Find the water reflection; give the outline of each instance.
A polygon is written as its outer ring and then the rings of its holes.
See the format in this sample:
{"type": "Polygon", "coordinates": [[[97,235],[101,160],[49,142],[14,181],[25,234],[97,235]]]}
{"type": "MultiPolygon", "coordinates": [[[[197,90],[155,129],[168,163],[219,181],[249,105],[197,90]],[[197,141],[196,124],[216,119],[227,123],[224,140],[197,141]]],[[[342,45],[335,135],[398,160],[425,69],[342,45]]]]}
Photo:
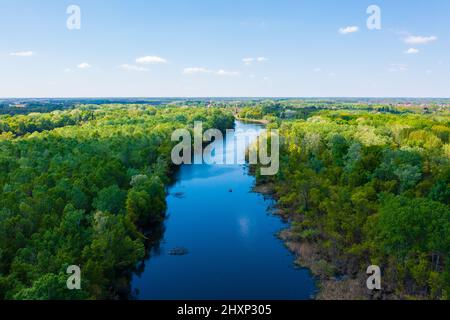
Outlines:
{"type": "MultiPolygon", "coordinates": [[[[245,165],[203,165],[182,165],[167,198],[168,208],[168,216],[158,234],[162,238],[150,248],[148,258],[142,265],[140,271],[133,276],[132,289],[137,290],[136,297],[141,299],[309,299],[314,292],[314,283],[308,271],[304,269],[296,269],[293,265],[294,258],[274,234],[286,226],[278,217],[267,214],[267,209],[273,205],[273,201],[251,191],[255,178],[250,176],[245,165]],[[189,254],[177,256],[170,255],[170,251],[178,247],[187,248],[189,254]]],[[[254,129],[253,140],[264,128],[259,125],[238,123],[237,129],[254,129]]],[[[232,152],[235,147],[228,138],[225,147],[226,153],[232,152]]]]}

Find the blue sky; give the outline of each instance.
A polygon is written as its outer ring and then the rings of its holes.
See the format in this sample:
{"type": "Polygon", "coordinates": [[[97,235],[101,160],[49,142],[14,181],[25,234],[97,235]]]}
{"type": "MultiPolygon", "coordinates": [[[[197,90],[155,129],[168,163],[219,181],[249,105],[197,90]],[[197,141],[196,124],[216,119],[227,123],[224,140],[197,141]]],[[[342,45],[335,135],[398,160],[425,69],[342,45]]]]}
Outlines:
{"type": "Polygon", "coordinates": [[[238,0],[71,0],[0,0],[0,97],[111,97],[216,96],[329,97],[345,96],[362,97],[450,97],[450,0],[371,0],[238,0]],[[381,30],[368,30],[366,8],[373,3],[381,8],[381,30]],[[68,5],[78,5],[81,10],[81,30],[67,30],[66,21],[69,16],[66,12],[68,5]]]}

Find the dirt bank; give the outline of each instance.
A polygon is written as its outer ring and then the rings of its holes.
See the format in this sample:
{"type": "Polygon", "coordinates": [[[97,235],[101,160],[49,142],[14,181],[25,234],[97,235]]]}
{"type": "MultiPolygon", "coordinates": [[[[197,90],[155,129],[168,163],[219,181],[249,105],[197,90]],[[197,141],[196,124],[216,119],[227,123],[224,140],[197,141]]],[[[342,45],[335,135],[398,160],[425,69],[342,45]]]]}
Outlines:
{"type": "MultiPolygon", "coordinates": [[[[312,273],[318,281],[319,291],[315,298],[318,300],[360,300],[383,299],[398,299],[393,294],[387,295],[385,293],[375,292],[368,290],[366,285],[367,275],[362,272],[356,275],[345,275],[338,277],[333,275],[334,266],[329,263],[323,255],[318,245],[310,242],[299,240],[290,229],[282,230],[277,236],[284,242],[286,246],[296,257],[295,263],[302,267],[310,269],[312,273]]],[[[276,198],[275,186],[273,183],[257,184],[253,189],[254,192],[276,198]]],[[[290,221],[291,213],[287,212],[279,208],[275,208],[274,213],[278,215],[285,220],[290,221]]]]}

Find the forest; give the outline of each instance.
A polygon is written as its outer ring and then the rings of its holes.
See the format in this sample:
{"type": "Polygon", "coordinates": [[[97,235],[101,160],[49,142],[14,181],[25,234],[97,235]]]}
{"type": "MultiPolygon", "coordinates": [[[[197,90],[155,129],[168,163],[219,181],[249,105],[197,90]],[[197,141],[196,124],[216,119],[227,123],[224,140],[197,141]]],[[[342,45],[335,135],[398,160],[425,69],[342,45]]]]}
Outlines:
{"type": "Polygon", "coordinates": [[[383,276],[383,298],[420,299],[450,299],[450,115],[448,106],[437,100],[425,108],[400,102],[373,101],[369,103],[355,101],[287,100],[240,100],[174,101],[165,105],[155,101],[155,105],[144,103],[79,104],[67,107],[39,106],[39,112],[8,111],[0,117],[0,299],[126,299],[130,297],[130,275],[145,258],[150,233],[165,217],[167,188],[177,168],[171,163],[170,154],[175,143],[169,137],[176,128],[192,129],[195,121],[203,121],[204,128],[228,129],[233,127],[235,118],[265,120],[269,128],[280,129],[280,172],[274,176],[261,176],[255,171],[258,185],[270,187],[280,212],[290,221],[289,241],[307,246],[314,262],[306,265],[321,280],[340,278],[360,279],[369,265],[381,265],[383,276]],[[83,269],[82,290],[66,290],[66,268],[77,264],[83,269]]]}
{"type": "Polygon", "coordinates": [[[227,129],[233,126],[234,118],[231,112],[221,109],[191,108],[159,108],[147,105],[114,105],[82,105],[71,109],[11,116],[5,114],[0,119],[0,299],[106,299],[129,298],[129,274],[145,256],[146,230],[163,220],[166,207],[166,188],[175,169],[170,160],[170,153],[173,146],[170,136],[175,128],[192,128],[195,121],[202,121],[205,128],[227,129]],[[83,269],[82,290],[66,290],[67,277],[66,270],[69,265],[78,265],[83,269]]]}
{"type": "MultiPolygon", "coordinates": [[[[263,117],[273,120],[269,126],[281,130],[280,171],[276,177],[257,176],[258,184],[270,186],[277,201],[279,209],[291,222],[288,240],[303,246],[312,258],[303,257],[304,264],[313,269],[314,274],[324,280],[337,278],[366,279],[365,273],[367,266],[376,265],[382,267],[383,281],[383,298],[420,299],[450,299],[450,120],[448,108],[440,112],[417,112],[418,108],[392,110],[367,107],[370,111],[354,109],[319,110],[291,119],[283,118],[284,106],[271,104],[241,110],[246,118],[263,117]]],[[[366,298],[362,292],[357,298],[366,298]]],[[[294,110],[295,114],[301,114],[299,110],[294,110]]]]}

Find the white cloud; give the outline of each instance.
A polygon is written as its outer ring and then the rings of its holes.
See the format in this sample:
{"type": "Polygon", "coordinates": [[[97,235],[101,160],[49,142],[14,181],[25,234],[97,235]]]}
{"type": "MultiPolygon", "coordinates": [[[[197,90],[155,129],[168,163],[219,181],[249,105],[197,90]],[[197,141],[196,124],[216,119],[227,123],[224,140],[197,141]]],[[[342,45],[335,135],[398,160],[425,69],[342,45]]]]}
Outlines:
{"type": "Polygon", "coordinates": [[[265,81],[271,80],[270,79],[270,78],[266,76],[262,79],[265,81]]]}
{"type": "Polygon", "coordinates": [[[243,61],[245,65],[250,65],[254,62],[254,58],[243,58],[242,61],[243,61]]]}
{"type": "Polygon", "coordinates": [[[347,34],[354,33],[359,31],[359,27],[355,26],[348,26],[344,28],[340,28],[339,31],[340,34],[345,34],[343,35],[347,34]]]}
{"type": "Polygon", "coordinates": [[[149,69],[142,67],[134,65],[127,64],[123,64],[118,67],[121,69],[127,71],[131,71],[144,72],[149,71],[149,69]]]}
{"type": "Polygon", "coordinates": [[[239,76],[239,72],[233,71],[228,71],[221,69],[215,73],[220,76],[227,76],[234,77],[239,76]]]}
{"type": "Polygon", "coordinates": [[[255,57],[257,58],[247,57],[249,58],[244,58],[241,60],[245,63],[244,64],[248,66],[254,64],[252,63],[256,62],[260,63],[268,61],[269,59],[265,57],[255,57]]]}
{"type": "Polygon", "coordinates": [[[404,52],[407,54],[415,54],[419,53],[419,50],[415,48],[410,48],[404,52]]]}
{"type": "Polygon", "coordinates": [[[408,65],[404,64],[390,64],[389,68],[389,72],[404,72],[408,71],[408,65]]]}
{"type": "Polygon", "coordinates": [[[163,64],[167,63],[167,60],[161,57],[157,56],[145,56],[136,59],[136,63],[141,64],[163,64]]]}
{"type": "Polygon", "coordinates": [[[79,63],[81,64],[77,65],[77,68],[82,69],[87,69],[91,68],[91,65],[89,63],[85,62],[82,62],[84,63],[79,63]]]}
{"type": "Polygon", "coordinates": [[[67,73],[71,72],[72,70],[69,68],[65,68],[63,71],[67,73]]]}
{"type": "Polygon", "coordinates": [[[236,71],[229,71],[222,69],[216,71],[202,67],[191,67],[183,69],[183,73],[184,75],[205,74],[213,74],[217,76],[224,76],[233,77],[240,76],[240,73],[236,71]]]}
{"type": "Polygon", "coordinates": [[[411,35],[404,39],[404,41],[408,44],[425,44],[436,41],[438,38],[435,36],[413,36],[411,35]]]}
{"type": "Polygon", "coordinates": [[[188,67],[190,68],[186,68],[183,70],[183,74],[189,75],[196,74],[207,74],[212,72],[212,71],[206,68],[200,67],[188,67]]]}
{"type": "Polygon", "coordinates": [[[14,52],[10,53],[10,56],[23,57],[30,57],[36,54],[32,51],[21,51],[19,52],[14,52]]]}
{"type": "Polygon", "coordinates": [[[314,69],[314,72],[318,73],[322,71],[322,69],[318,67],[314,69]]]}

